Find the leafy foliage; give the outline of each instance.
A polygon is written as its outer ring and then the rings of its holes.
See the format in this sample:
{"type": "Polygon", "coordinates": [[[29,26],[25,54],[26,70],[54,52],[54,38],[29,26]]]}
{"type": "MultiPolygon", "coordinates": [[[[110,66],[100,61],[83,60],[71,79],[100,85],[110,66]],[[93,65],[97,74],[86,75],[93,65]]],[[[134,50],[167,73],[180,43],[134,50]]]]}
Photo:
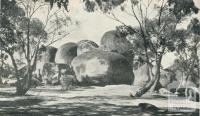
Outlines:
{"type": "Polygon", "coordinates": [[[175,15],[178,20],[182,19],[180,18],[183,17],[192,13],[198,13],[199,9],[200,8],[197,8],[194,4],[193,0],[168,0],[168,2],[171,7],[171,9],[170,9],[175,15]]]}
{"type": "MultiPolygon", "coordinates": [[[[15,33],[14,32],[15,26],[16,25],[12,24],[12,19],[13,19],[15,15],[11,15],[15,12],[9,12],[10,9],[11,11],[15,10],[19,8],[16,6],[14,1],[10,1],[4,0],[2,2],[2,11],[0,15],[1,20],[0,35],[0,49],[3,50],[1,49],[8,51],[13,52],[14,48],[12,46],[17,43],[17,42],[14,37],[15,33]],[[9,7],[9,11],[8,9],[9,7]]],[[[16,12],[15,14],[17,14],[16,12]]]]}
{"type": "Polygon", "coordinates": [[[183,49],[187,47],[187,44],[186,39],[188,38],[188,34],[187,30],[182,29],[180,30],[176,30],[174,34],[173,35],[174,39],[176,39],[175,43],[174,41],[176,48],[175,47],[176,51],[177,53],[178,51],[178,53],[182,51],[183,49]]]}
{"type": "MultiPolygon", "coordinates": [[[[90,12],[94,12],[95,10],[99,8],[101,10],[104,12],[106,12],[110,10],[124,2],[126,0],[83,0],[84,3],[86,8],[86,11],[90,12]]],[[[69,11],[68,7],[69,3],[69,0],[45,0],[45,2],[49,2],[51,7],[51,8],[55,5],[53,4],[57,4],[57,7],[60,8],[63,6],[67,12],[68,11],[69,11]]]]}
{"type": "Polygon", "coordinates": [[[28,91],[30,87],[30,83],[32,76],[32,74],[35,68],[38,56],[39,51],[39,47],[45,42],[47,41],[47,32],[44,30],[45,28],[44,24],[38,19],[36,18],[32,18],[33,15],[37,10],[40,6],[39,7],[35,9],[31,7],[32,2],[36,5],[37,0],[26,2],[22,1],[23,3],[27,5],[23,5],[29,7],[24,9],[27,11],[25,11],[21,8],[20,8],[15,0],[3,0],[2,9],[3,9],[0,15],[1,20],[0,33],[0,49],[8,55],[12,61],[13,67],[15,72],[15,76],[17,80],[17,87],[16,85],[18,95],[23,95],[28,91]],[[20,64],[26,65],[26,71],[24,71],[21,75],[19,67],[22,65],[20,64]],[[22,77],[24,81],[20,81],[22,77]],[[14,56],[17,55],[17,57],[14,56]]]}
{"type": "MultiPolygon", "coordinates": [[[[199,33],[200,25],[199,20],[196,18],[193,18],[188,26],[187,30],[179,30],[178,37],[180,41],[176,42],[178,43],[176,50],[178,54],[179,58],[179,69],[184,72],[184,74],[188,77],[192,78],[193,80],[199,80],[200,76],[199,73],[200,69],[199,64],[199,60],[198,51],[200,46],[199,45],[200,41],[200,37],[199,33]]],[[[195,81],[193,82],[197,83],[195,81]]],[[[198,81],[197,84],[199,84],[198,81]]]]}
{"type": "Polygon", "coordinates": [[[51,9],[56,2],[58,8],[61,8],[62,5],[64,7],[66,11],[70,11],[68,9],[69,0],[45,0],[45,2],[49,2],[51,7],[51,9]]]}
{"type": "MultiPolygon", "coordinates": [[[[0,44],[2,49],[6,50],[8,52],[13,53],[15,49],[15,51],[22,49],[26,46],[27,42],[26,41],[27,36],[29,36],[32,38],[31,41],[31,46],[35,46],[37,43],[41,35],[42,37],[41,42],[45,42],[47,39],[47,33],[45,32],[43,23],[39,20],[34,18],[35,19],[31,19],[29,27],[28,24],[29,18],[25,17],[25,12],[21,8],[17,6],[15,1],[13,0],[9,1],[5,0],[3,0],[2,9],[3,9],[1,15],[0,39],[1,43],[0,44]],[[30,35],[27,35],[27,30],[29,30],[30,35]]],[[[22,51],[23,50],[19,51],[22,52],[22,51]]]]}
{"type": "MultiPolygon", "coordinates": [[[[15,19],[19,19],[19,21],[21,17],[25,16],[25,14],[24,10],[20,7],[16,5],[16,1],[14,0],[1,0],[1,15],[2,15],[7,18],[10,18],[8,19],[12,22],[15,22],[15,19]]],[[[4,24],[6,23],[1,23],[4,24]]]]}
{"type": "Polygon", "coordinates": [[[188,30],[195,34],[200,35],[200,23],[198,19],[196,18],[194,18],[194,20],[193,18],[188,26],[188,30]]]}
{"type": "Polygon", "coordinates": [[[130,27],[132,26],[120,25],[122,26],[117,26],[116,29],[117,32],[120,33],[121,36],[125,36],[135,34],[136,33],[134,28],[130,27]]]}
{"type": "Polygon", "coordinates": [[[44,29],[44,25],[40,20],[36,18],[32,18],[31,20],[29,18],[23,17],[21,20],[14,24],[16,24],[16,30],[18,31],[17,33],[17,37],[22,37],[21,39],[23,39],[23,38],[25,39],[24,37],[27,36],[27,31],[29,28],[29,34],[30,32],[29,36],[32,37],[32,41],[35,37],[35,41],[39,39],[42,35],[42,41],[44,41],[44,43],[47,38],[47,33],[44,29]],[[28,21],[30,20],[30,24],[28,24],[28,21]]]}
{"type": "Polygon", "coordinates": [[[111,10],[116,7],[123,3],[125,0],[93,0],[95,1],[89,0],[83,0],[83,1],[85,4],[86,10],[89,12],[93,12],[97,9],[99,9],[104,12],[106,13],[107,12],[110,10],[111,10]]]}

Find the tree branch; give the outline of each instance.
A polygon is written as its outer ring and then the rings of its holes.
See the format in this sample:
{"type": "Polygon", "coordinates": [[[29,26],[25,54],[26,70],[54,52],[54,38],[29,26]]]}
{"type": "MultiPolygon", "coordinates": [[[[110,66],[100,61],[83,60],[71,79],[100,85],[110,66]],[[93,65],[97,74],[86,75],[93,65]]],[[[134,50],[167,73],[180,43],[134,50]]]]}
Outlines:
{"type": "Polygon", "coordinates": [[[35,9],[33,11],[30,15],[30,18],[33,16],[36,11],[37,11],[42,7],[46,5],[49,5],[47,4],[41,4],[43,5],[40,5],[35,9]]]}
{"type": "Polygon", "coordinates": [[[161,25],[161,21],[162,13],[166,3],[164,5],[164,0],[162,0],[161,8],[160,8],[159,12],[158,25],[159,27],[161,25]]]}
{"type": "Polygon", "coordinates": [[[134,10],[134,8],[133,3],[131,6],[133,14],[139,24],[141,31],[143,31],[142,25],[134,10]]]}
{"type": "MultiPolygon", "coordinates": [[[[11,59],[14,69],[16,74],[17,82],[20,82],[20,80],[18,68],[14,58],[13,53],[7,52],[9,55],[11,59]]],[[[21,85],[20,86],[22,85],[19,83],[17,83],[21,85]]]]}

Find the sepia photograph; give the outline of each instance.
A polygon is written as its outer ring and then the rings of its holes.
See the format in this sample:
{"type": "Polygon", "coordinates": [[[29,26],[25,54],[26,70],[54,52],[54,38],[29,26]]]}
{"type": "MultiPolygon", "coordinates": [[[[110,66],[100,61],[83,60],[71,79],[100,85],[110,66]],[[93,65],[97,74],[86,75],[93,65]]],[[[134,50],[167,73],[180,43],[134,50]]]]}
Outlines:
{"type": "Polygon", "coordinates": [[[200,116],[200,45],[200,0],[0,0],[0,116],[200,116]]]}

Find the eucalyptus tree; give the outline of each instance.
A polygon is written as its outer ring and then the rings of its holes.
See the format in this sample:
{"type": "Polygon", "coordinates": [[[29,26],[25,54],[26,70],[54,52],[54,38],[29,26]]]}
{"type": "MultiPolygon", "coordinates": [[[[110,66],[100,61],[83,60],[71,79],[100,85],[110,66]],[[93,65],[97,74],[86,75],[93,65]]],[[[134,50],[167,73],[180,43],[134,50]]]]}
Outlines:
{"type": "Polygon", "coordinates": [[[187,28],[188,29],[182,30],[177,30],[176,36],[173,36],[179,39],[180,40],[176,42],[176,51],[178,55],[179,65],[179,70],[180,70],[184,73],[185,77],[185,81],[187,81],[189,78],[193,80],[194,83],[196,83],[197,87],[200,83],[199,81],[200,77],[199,56],[200,38],[200,23],[198,19],[197,18],[193,18],[190,22],[187,28]]]}
{"type": "MultiPolygon", "coordinates": [[[[63,36],[59,35],[60,38],[54,38],[50,38],[51,33],[54,37],[62,30],[58,29],[56,24],[60,22],[58,21],[55,25],[51,25],[52,28],[49,30],[47,29],[47,25],[50,20],[51,22],[51,19],[58,12],[51,13],[50,7],[46,2],[39,0],[1,0],[1,6],[0,17],[1,21],[0,30],[0,49],[6,53],[10,58],[15,72],[15,76],[17,80],[16,89],[16,94],[19,95],[24,95],[30,89],[31,85],[31,81],[32,77],[37,65],[38,55],[39,57],[40,47],[43,45],[49,45],[67,36],[70,33],[65,33],[63,36]],[[46,21],[44,23],[37,18],[33,16],[38,12],[40,12],[40,9],[45,8],[43,7],[48,8],[47,12],[46,21]],[[24,65],[26,70],[23,72],[20,70],[22,69],[19,64],[18,61],[22,62],[24,65]]],[[[59,19],[54,18],[54,20],[58,20],[59,19]]]]}

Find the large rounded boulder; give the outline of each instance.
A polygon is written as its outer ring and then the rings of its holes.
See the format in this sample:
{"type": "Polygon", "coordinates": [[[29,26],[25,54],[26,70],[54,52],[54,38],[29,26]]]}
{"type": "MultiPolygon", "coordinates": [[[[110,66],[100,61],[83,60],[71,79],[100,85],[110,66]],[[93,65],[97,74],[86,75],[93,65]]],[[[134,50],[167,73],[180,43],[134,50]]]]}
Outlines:
{"type": "Polygon", "coordinates": [[[78,45],[77,51],[77,55],[79,55],[86,52],[93,50],[99,47],[96,43],[90,40],[82,40],[77,43],[78,45]]]}
{"type": "Polygon", "coordinates": [[[94,50],[92,51],[86,52],[80,55],[73,59],[72,64],[73,69],[75,73],[77,80],[83,85],[98,85],[102,86],[112,84],[129,84],[133,83],[134,79],[134,75],[132,71],[132,67],[131,66],[125,57],[117,53],[108,52],[99,50],[94,50]]]}
{"type": "Polygon", "coordinates": [[[73,60],[73,58],[77,56],[77,44],[72,42],[68,42],[70,43],[67,43],[58,48],[58,50],[56,54],[55,61],[57,63],[66,64],[70,65],[72,60],[73,60]]]}
{"type": "Polygon", "coordinates": [[[105,51],[114,52],[115,52],[119,53],[123,55],[131,62],[132,62],[133,58],[132,48],[133,48],[131,43],[127,40],[125,36],[121,36],[117,31],[113,30],[111,31],[109,31],[104,34],[101,40],[100,44],[100,48],[105,51]]]}

